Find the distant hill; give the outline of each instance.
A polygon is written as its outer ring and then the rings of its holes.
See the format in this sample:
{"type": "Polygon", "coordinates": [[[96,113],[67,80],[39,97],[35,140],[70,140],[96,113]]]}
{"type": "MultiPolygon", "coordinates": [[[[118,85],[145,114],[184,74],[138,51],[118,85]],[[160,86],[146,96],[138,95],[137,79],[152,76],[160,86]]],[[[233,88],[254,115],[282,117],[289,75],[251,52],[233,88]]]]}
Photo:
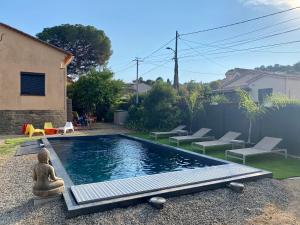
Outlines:
{"type": "Polygon", "coordinates": [[[259,67],[255,68],[255,70],[268,71],[273,72],[277,72],[294,73],[299,73],[300,76],[300,62],[298,62],[293,65],[282,65],[276,64],[272,66],[273,65],[265,66],[263,65],[259,67]]]}

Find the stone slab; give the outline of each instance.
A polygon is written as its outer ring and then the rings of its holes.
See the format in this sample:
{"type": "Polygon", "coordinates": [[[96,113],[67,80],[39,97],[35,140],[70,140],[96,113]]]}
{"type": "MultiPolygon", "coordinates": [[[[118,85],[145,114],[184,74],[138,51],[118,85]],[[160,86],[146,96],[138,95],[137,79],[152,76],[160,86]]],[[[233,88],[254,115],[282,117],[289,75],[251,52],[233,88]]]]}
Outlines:
{"type": "Polygon", "coordinates": [[[37,146],[41,143],[40,142],[36,140],[37,141],[30,141],[23,143],[20,145],[21,147],[32,146],[33,145],[37,146]]]}
{"type": "Polygon", "coordinates": [[[41,147],[38,145],[30,145],[32,146],[18,147],[15,155],[16,156],[18,156],[32,154],[36,154],[40,151],[41,147]]]}

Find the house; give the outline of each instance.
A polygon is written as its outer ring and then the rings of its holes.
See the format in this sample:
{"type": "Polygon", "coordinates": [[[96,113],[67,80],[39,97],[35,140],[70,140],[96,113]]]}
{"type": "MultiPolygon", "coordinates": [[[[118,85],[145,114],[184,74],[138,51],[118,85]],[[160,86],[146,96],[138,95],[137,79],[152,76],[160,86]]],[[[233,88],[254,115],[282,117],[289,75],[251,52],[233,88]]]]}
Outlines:
{"type": "Polygon", "coordinates": [[[21,31],[0,22],[0,118],[0,134],[20,133],[21,127],[24,123],[31,123],[37,127],[42,127],[45,121],[50,121],[56,126],[62,126],[66,121],[66,98],[67,66],[72,60],[72,54],[38,39],[21,31]]]}
{"type": "Polygon", "coordinates": [[[247,91],[254,100],[254,101],[262,103],[264,101],[265,97],[273,93],[278,93],[286,95],[291,98],[296,99],[300,99],[300,74],[293,74],[279,73],[269,72],[257,70],[236,68],[228,71],[225,75],[226,77],[222,80],[220,89],[215,91],[215,93],[221,93],[223,94],[232,101],[236,101],[235,89],[240,88],[247,91]]]}
{"type": "Polygon", "coordinates": [[[138,93],[141,94],[146,93],[151,90],[152,87],[149,85],[145,83],[141,82],[138,83],[138,87],[135,81],[133,83],[129,84],[129,88],[128,89],[129,93],[136,93],[137,89],[138,91],[138,93]]]}

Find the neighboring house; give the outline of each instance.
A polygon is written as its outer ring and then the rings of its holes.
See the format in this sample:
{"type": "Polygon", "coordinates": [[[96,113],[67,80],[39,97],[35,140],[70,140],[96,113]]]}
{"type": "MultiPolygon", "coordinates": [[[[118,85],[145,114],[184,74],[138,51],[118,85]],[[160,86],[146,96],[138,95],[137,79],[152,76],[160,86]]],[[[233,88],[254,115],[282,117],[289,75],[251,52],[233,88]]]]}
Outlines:
{"type": "Polygon", "coordinates": [[[72,60],[72,54],[49,44],[0,22],[0,118],[0,133],[4,134],[15,133],[20,133],[21,127],[24,123],[32,123],[34,126],[42,128],[45,121],[51,122],[56,126],[62,126],[66,121],[66,98],[67,66],[72,60]]]}
{"type": "Polygon", "coordinates": [[[141,94],[146,93],[151,90],[152,87],[149,85],[142,82],[139,82],[138,84],[138,88],[136,83],[137,82],[133,82],[135,83],[129,84],[129,88],[128,88],[130,93],[136,93],[137,89],[138,89],[138,93],[141,94]]]}
{"type": "Polygon", "coordinates": [[[280,93],[286,95],[291,98],[300,99],[300,74],[290,74],[269,72],[257,70],[246,69],[236,68],[237,69],[230,70],[225,74],[226,78],[222,80],[220,89],[215,91],[215,93],[221,93],[223,94],[232,101],[236,101],[237,100],[235,92],[236,88],[240,88],[247,91],[252,97],[254,101],[262,103],[267,96],[273,93],[280,93]]]}
{"type": "Polygon", "coordinates": [[[70,85],[75,83],[73,79],[71,78],[73,77],[67,76],[67,85],[70,85]]]}

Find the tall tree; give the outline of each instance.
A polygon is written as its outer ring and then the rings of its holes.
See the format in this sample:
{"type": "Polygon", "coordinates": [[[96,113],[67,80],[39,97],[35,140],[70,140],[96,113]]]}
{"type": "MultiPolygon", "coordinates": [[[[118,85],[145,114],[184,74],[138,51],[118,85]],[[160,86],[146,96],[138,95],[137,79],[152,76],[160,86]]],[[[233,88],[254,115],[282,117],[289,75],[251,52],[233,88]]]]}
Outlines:
{"type": "Polygon", "coordinates": [[[252,142],[251,141],[252,127],[252,125],[254,121],[257,117],[265,112],[265,108],[261,105],[257,104],[247,92],[241,89],[238,89],[236,90],[239,97],[239,106],[243,111],[245,115],[249,121],[248,138],[248,143],[252,142]]]}
{"type": "Polygon", "coordinates": [[[63,25],[46,28],[40,33],[36,35],[38,38],[53,45],[61,48],[72,53],[74,58],[68,67],[68,74],[75,75],[80,75],[89,71],[92,67],[103,66],[107,63],[112,53],[110,39],[105,35],[104,31],[98,29],[92,26],[86,26],[78,24],[74,25],[67,24],[63,24],[63,25]]]}
{"type": "Polygon", "coordinates": [[[101,72],[94,70],[92,70],[84,76],[80,77],[78,81],[68,87],[68,97],[72,99],[74,109],[81,114],[86,113],[96,114],[99,120],[105,117],[108,112],[110,108],[118,99],[122,95],[121,91],[123,87],[123,82],[119,80],[113,80],[113,72],[105,70],[101,72]]]}

